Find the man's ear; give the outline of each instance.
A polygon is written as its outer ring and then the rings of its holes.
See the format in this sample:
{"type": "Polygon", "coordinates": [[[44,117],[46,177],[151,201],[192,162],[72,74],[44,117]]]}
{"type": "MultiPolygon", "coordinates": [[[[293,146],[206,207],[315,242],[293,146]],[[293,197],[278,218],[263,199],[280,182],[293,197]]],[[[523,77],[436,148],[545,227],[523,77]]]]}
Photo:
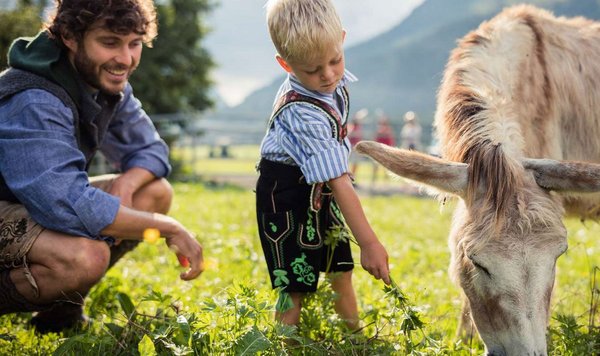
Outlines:
{"type": "Polygon", "coordinates": [[[73,53],[76,53],[78,49],[78,44],[74,37],[73,36],[69,37],[61,36],[61,38],[66,47],[73,53]]]}
{"type": "Polygon", "coordinates": [[[279,64],[287,73],[291,73],[292,72],[292,68],[289,65],[281,56],[277,54],[276,57],[276,59],[279,64]]]}

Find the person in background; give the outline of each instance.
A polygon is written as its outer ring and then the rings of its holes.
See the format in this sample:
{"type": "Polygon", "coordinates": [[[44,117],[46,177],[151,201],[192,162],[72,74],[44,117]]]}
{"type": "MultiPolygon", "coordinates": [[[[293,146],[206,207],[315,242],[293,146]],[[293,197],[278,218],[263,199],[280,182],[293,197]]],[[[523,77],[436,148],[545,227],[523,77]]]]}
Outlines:
{"type": "Polygon", "coordinates": [[[358,168],[358,164],[361,160],[362,157],[354,151],[355,145],[363,139],[363,122],[368,115],[368,109],[364,108],[355,113],[351,121],[348,125],[348,136],[349,140],[352,150],[349,157],[349,161],[351,165],[350,171],[354,179],[356,178],[356,173],[358,168]]]}
{"type": "Polygon", "coordinates": [[[202,270],[202,248],[193,234],[179,222],[167,215],[174,192],[165,178],[170,171],[167,147],[158,135],[150,119],[134,96],[128,79],[139,63],[144,43],[150,44],[157,32],[156,13],[152,0],[56,0],[54,14],[37,37],[16,39],[9,51],[9,68],[0,74],[0,232],[0,315],[17,312],[39,311],[31,321],[39,332],[58,331],[84,322],[83,303],[87,292],[100,281],[109,267],[147,235],[162,235],[184,265],[191,267],[179,276],[186,281],[198,277],[202,270]],[[98,150],[119,166],[121,174],[89,177],[86,170],[98,150]]]}
{"type": "MultiPolygon", "coordinates": [[[[375,131],[374,141],[383,144],[390,146],[395,146],[396,144],[395,134],[393,128],[390,124],[389,117],[381,110],[377,110],[379,111],[378,115],[376,133],[375,131]]],[[[373,161],[373,165],[372,180],[371,184],[374,185],[377,179],[378,174],[379,164],[373,161]]]]}
{"type": "Polygon", "coordinates": [[[260,149],[261,159],[258,165],[259,176],[256,189],[256,205],[258,229],[270,276],[272,287],[279,290],[276,319],[284,324],[295,325],[299,324],[303,296],[316,291],[320,272],[326,272],[331,278],[331,286],[338,296],[334,308],[350,329],[357,329],[359,325],[356,297],[352,284],[352,270],[354,265],[344,221],[348,224],[361,250],[361,265],[376,278],[390,284],[388,254],[369,224],[353,187],[348,168],[348,156],[351,148],[346,133],[346,122],[349,110],[349,98],[345,87],[356,78],[345,69],[343,45],[345,33],[331,0],[269,0],[266,6],[268,28],[277,52],[276,60],[288,74],[275,98],[273,113],[260,149]]]}
{"type": "Polygon", "coordinates": [[[413,150],[421,150],[421,138],[422,130],[421,126],[418,121],[416,114],[412,111],[408,111],[404,116],[404,124],[401,130],[400,139],[401,137],[401,147],[406,149],[413,150]]]}

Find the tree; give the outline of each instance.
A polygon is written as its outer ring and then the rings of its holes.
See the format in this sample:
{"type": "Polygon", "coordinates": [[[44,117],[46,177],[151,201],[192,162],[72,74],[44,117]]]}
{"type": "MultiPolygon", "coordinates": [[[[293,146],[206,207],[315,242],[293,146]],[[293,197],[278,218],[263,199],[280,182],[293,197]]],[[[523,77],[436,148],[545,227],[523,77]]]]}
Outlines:
{"type": "Polygon", "coordinates": [[[201,111],[212,106],[212,102],[209,98],[209,89],[212,84],[207,74],[214,64],[209,54],[201,45],[201,41],[207,32],[207,28],[202,21],[202,15],[211,10],[213,5],[211,0],[170,0],[157,5],[157,12],[159,24],[159,33],[153,44],[153,48],[145,48],[140,65],[130,80],[137,96],[142,102],[144,108],[150,114],[164,114],[180,112],[201,111]]]}
{"type": "Polygon", "coordinates": [[[37,6],[29,5],[22,5],[12,10],[0,10],[0,70],[7,68],[7,56],[8,50],[14,39],[24,36],[34,36],[39,30],[42,24],[39,14],[41,9],[37,6]]]}

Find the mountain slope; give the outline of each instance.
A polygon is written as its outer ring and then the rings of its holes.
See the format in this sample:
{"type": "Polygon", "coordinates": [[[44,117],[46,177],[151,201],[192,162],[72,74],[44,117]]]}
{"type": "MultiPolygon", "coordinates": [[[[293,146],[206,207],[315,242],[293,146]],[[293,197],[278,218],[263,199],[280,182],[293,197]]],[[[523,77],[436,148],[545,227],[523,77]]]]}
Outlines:
{"type": "MultiPolygon", "coordinates": [[[[445,64],[450,52],[456,45],[456,41],[470,31],[474,29],[483,21],[492,17],[506,7],[518,2],[510,0],[465,0],[458,2],[450,2],[446,0],[427,0],[401,23],[389,31],[371,40],[347,49],[346,56],[347,68],[358,76],[359,81],[350,87],[352,112],[365,107],[372,112],[380,108],[390,115],[392,122],[399,126],[403,114],[410,109],[416,112],[424,126],[428,126],[433,119],[437,88],[441,80],[445,64]]],[[[284,76],[269,85],[249,95],[243,103],[226,111],[228,117],[234,117],[249,124],[262,126],[270,113],[274,95],[284,76]]],[[[594,19],[600,19],[600,5],[598,1],[584,0],[536,0],[534,1],[521,1],[517,3],[530,3],[551,10],[557,15],[572,16],[579,15],[594,19]]]]}

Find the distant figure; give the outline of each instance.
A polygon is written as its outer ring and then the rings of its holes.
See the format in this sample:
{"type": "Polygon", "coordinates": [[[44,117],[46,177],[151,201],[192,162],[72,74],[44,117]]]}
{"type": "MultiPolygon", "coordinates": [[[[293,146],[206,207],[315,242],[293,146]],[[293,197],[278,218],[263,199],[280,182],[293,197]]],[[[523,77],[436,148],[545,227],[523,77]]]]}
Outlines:
{"type": "MultiPolygon", "coordinates": [[[[378,118],[377,127],[374,139],[376,142],[384,144],[390,146],[395,146],[396,142],[394,131],[391,125],[390,126],[389,118],[384,112],[379,110],[378,118]]],[[[373,162],[372,183],[373,185],[377,179],[377,175],[379,164],[373,162]]]]}
{"type": "Polygon", "coordinates": [[[385,144],[389,146],[395,146],[395,135],[393,129],[390,124],[388,116],[384,113],[382,111],[379,115],[375,137],[375,141],[379,143],[385,144]]]}
{"type": "MultiPolygon", "coordinates": [[[[363,139],[363,122],[368,115],[368,109],[364,108],[355,113],[351,121],[348,125],[348,138],[350,142],[352,148],[354,148],[357,143],[363,139]]],[[[358,166],[358,162],[361,160],[361,156],[352,149],[350,154],[349,161],[351,165],[350,170],[354,179],[358,166]]]]}
{"type": "Polygon", "coordinates": [[[400,135],[402,148],[413,150],[421,150],[421,139],[422,129],[418,121],[416,114],[412,111],[408,111],[403,118],[405,123],[401,131],[400,135]]]}

